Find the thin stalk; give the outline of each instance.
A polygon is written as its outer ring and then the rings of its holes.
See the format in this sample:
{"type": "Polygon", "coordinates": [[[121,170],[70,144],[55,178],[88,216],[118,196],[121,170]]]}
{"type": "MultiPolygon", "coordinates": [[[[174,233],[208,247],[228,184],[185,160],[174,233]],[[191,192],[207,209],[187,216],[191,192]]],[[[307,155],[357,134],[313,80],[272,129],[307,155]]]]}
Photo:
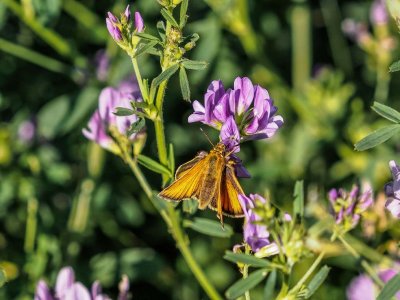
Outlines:
{"type": "Polygon", "coordinates": [[[380,278],[379,278],[374,270],[370,264],[364,259],[361,256],[346,240],[342,235],[338,235],[338,238],[342,243],[348,252],[352,254],[353,257],[357,259],[361,259],[361,264],[364,269],[375,282],[379,287],[383,288],[384,284],[380,278]]]}
{"type": "Polygon", "coordinates": [[[147,90],[144,86],[139,67],[136,58],[132,57],[131,59],[134,70],[135,75],[139,86],[140,91],[145,102],[149,102],[147,90]]]}
{"type": "Polygon", "coordinates": [[[277,297],[277,299],[284,299],[288,292],[289,288],[289,275],[284,273],[281,273],[282,277],[282,284],[281,289],[277,297]]]}
{"type": "MultiPolygon", "coordinates": [[[[243,270],[243,279],[247,278],[248,276],[248,269],[249,265],[244,265],[243,270]]],[[[248,289],[245,293],[245,300],[250,300],[250,293],[248,289]]]]}
{"type": "Polygon", "coordinates": [[[153,192],[149,184],[135,161],[130,156],[126,156],[125,160],[133,172],[146,195],[159,212],[166,223],[175,241],[177,246],[190,269],[210,299],[222,299],[222,298],[210,282],[196,261],[192,254],[188,245],[188,238],[184,233],[180,225],[180,219],[178,214],[175,210],[172,205],[168,203],[167,206],[168,211],[159,208],[153,196],[153,192]]]}
{"type": "Polygon", "coordinates": [[[34,248],[37,226],[37,216],[38,202],[36,198],[29,198],[27,202],[27,218],[26,229],[24,245],[24,249],[26,253],[30,253],[33,252],[34,248]]]}
{"type": "MultiPolygon", "coordinates": [[[[167,81],[163,81],[160,85],[158,89],[156,100],[156,108],[158,112],[158,116],[154,122],[156,139],[157,146],[159,159],[161,164],[168,167],[168,157],[166,144],[164,128],[163,111],[163,103],[165,91],[167,85],[167,81]]],[[[167,174],[163,174],[162,177],[163,184],[165,184],[169,178],[167,174]]]]}
{"type": "Polygon", "coordinates": [[[305,84],[310,79],[312,50],[311,47],[311,27],[310,22],[311,16],[310,9],[307,3],[300,3],[298,4],[294,4],[291,15],[292,41],[292,82],[295,89],[299,90],[303,89],[305,84]]]}

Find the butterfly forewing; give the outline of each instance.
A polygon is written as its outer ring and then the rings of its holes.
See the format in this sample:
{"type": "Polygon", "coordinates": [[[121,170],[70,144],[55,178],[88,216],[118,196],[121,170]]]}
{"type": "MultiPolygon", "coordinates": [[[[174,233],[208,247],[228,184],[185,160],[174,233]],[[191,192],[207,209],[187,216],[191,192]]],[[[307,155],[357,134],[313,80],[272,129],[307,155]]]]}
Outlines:
{"type": "Polygon", "coordinates": [[[175,174],[175,179],[179,179],[180,178],[190,170],[195,165],[207,156],[209,154],[205,151],[202,151],[198,153],[196,157],[189,161],[185,163],[178,167],[175,174]]]}

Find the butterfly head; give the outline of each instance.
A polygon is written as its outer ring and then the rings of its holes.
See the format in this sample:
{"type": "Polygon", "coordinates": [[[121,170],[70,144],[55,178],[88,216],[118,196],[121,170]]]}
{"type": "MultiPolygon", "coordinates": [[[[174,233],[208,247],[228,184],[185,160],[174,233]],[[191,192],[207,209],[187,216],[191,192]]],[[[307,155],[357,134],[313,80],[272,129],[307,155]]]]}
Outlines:
{"type": "Polygon", "coordinates": [[[224,155],[226,151],[226,147],[224,143],[221,142],[217,144],[212,151],[213,151],[224,156],[224,155]]]}

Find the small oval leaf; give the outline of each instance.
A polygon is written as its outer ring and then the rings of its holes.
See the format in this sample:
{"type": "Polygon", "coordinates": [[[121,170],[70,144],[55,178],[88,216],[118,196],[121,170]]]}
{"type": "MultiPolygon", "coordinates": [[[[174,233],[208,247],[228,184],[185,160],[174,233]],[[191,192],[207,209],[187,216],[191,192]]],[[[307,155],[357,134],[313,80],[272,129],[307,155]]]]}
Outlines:
{"type": "Polygon", "coordinates": [[[179,73],[179,77],[181,90],[183,99],[190,102],[190,90],[189,83],[186,71],[184,67],[181,67],[179,73]]]}
{"type": "Polygon", "coordinates": [[[176,64],[170,67],[165,70],[160,74],[152,81],[152,85],[155,87],[159,86],[163,81],[167,80],[178,70],[179,66],[180,65],[176,64]]]}
{"type": "Polygon", "coordinates": [[[383,117],[395,123],[400,123],[400,112],[390,107],[385,105],[378,102],[374,102],[372,109],[377,113],[383,117]]]}
{"type": "Polygon", "coordinates": [[[373,132],[364,138],[356,144],[355,145],[355,150],[359,151],[363,151],[374,147],[386,141],[394,135],[399,132],[400,128],[400,125],[396,124],[397,125],[392,125],[381,128],[373,132]]]}
{"type": "Polygon", "coordinates": [[[307,286],[307,292],[305,296],[305,299],[309,299],[318,289],[325,280],[329,274],[330,268],[325,265],[318,271],[318,272],[311,280],[307,286]]]}
{"type": "Polygon", "coordinates": [[[268,272],[266,269],[260,269],[250,274],[247,278],[241,279],[236,282],[227,290],[225,294],[228,299],[235,299],[239,297],[249,290],[256,286],[258,284],[267,276],[268,272]]]}
{"type": "Polygon", "coordinates": [[[135,112],[131,109],[130,109],[123,107],[116,107],[115,110],[114,114],[118,116],[129,116],[134,114],[135,112]]]}
{"type": "Polygon", "coordinates": [[[377,300],[391,300],[400,289],[400,274],[398,274],[395,276],[388,282],[386,284],[379,295],[378,294],[377,300]]]}
{"type": "Polygon", "coordinates": [[[232,262],[236,263],[240,263],[255,267],[261,267],[266,268],[271,266],[271,263],[267,260],[255,257],[255,256],[250,255],[242,253],[235,253],[230,251],[226,251],[224,258],[225,259],[232,262]]]}
{"type": "Polygon", "coordinates": [[[212,220],[200,218],[194,218],[194,221],[186,220],[184,221],[183,225],[192,229],[198,232],[215,237],[228,238],[233,234],[233,230],[231,226],[225,224],[223,229],[220,222],[212,220]]]}

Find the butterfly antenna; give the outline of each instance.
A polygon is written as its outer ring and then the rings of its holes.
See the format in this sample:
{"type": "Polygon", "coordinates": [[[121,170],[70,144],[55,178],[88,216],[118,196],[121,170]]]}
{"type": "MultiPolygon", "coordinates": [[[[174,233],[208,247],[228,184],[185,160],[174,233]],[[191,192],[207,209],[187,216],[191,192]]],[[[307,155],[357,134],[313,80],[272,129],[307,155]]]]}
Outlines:
{"type": "Polygon", "coordinates": [[[201,132],[205,135],[206,138],[213,147],[215,147],[215,146],[212,142],[208,136],[202,128],[200,128],[201,132]]]}
{"type": "Polygon", "coordinates": [[[228,157],[233,153],[234,153],[236,149],[235,148],[241,145],[240,144],[239,142],[238,144],[234,145],[232,150],[225,156],[228,157]]]}

